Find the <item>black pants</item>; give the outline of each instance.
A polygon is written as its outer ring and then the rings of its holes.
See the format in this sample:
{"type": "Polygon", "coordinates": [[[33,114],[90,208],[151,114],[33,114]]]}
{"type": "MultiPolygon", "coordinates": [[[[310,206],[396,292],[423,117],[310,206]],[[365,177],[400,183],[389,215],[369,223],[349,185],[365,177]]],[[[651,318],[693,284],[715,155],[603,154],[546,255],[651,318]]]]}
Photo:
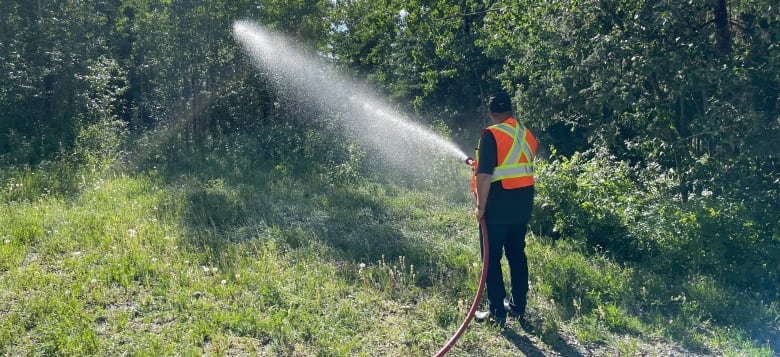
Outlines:
{"type": "MultiPolygon", "coordinates": [[[[486,281],[487,294],[491,312],[499,317],[505,316],[503,301],[506,295],[501,265],[501,260],[505,252],[510,270],[511,293],[515,304],[524,310],[529,289],[528,280],[528,264],[525,252],[525,238],[528,222],[514,224],[486,224],[487,233],[489,241],[489,254],[488,271],[486,281]]],[[[480,246],[483,250],[482,230],[480,228],[480,246]]]]}

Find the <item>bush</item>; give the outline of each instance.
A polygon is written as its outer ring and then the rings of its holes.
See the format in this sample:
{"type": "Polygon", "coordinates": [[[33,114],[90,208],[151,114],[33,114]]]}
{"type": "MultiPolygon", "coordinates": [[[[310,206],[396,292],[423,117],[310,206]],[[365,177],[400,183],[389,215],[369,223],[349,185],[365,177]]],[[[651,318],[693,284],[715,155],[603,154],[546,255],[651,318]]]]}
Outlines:
{"type": "Polygon", "coordinates": [[[729,285],[758,292],[771,299],[778,295],[776,284],[780,267],[776,262],[780,252],[779,226],[776,219],[778,212],[776,203],[770,203],[775,192],[770,189],[761,191],[761,184],[747,189],[738,189],[740,177],[730,183],[733,187],[723,185],[714,193],[700,182],[683,182],[674,170],[651,164],[633,167],[622,161],[618,161],[604,149],[595,149],[582,153],[576,153],[569,158],[554,156],[548,161],[540,160],[537,166],[537,198],[531,228],[542,234],[560,236],[585,243],[591,251],[603,252],[623,261],[639,263],[662,275],[682,277],[701,273],[729,285]],[[680,194],[680,185],[700,188],[684,197],[680,194]]]}
{"type": "Polygon", "coordinates": [[[636,229],[645,212],[644,208],[650,200],[649,194],[640,187],[632,178],[632,170],[625,162],[617,161],[604,150],[593,150],[582,154],[576,153],[571,158],[555,157],[549,162],[541,160],[537,164],[537,195],[535,211],[531,224],[532,229],[537,229],[544,233],[552,233],[556,236],[564,236],[586,242],[588,246],[596,250],[605,250],[618,257],[632,261],[639,260],[654,248],[652,239],[644,234],[643,229],[636,229]]]}

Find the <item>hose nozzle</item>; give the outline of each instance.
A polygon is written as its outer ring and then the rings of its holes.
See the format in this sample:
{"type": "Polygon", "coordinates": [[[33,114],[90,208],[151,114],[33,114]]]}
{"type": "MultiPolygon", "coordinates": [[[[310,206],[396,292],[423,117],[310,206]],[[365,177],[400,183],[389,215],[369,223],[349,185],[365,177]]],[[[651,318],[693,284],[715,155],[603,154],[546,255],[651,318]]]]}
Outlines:
{"type": "Polygon", "coordinates": [[[473,166],[475,162],[475,160],[474,159],[470,157],[466,157],[465,160],[464,160],[467,165],[473,166]]]}

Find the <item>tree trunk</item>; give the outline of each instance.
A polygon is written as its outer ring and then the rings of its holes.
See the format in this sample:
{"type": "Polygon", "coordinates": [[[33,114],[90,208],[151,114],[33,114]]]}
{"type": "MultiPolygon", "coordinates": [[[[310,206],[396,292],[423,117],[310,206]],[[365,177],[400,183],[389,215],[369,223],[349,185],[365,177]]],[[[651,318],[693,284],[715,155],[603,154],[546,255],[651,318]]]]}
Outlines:
{"type": "Polygon", "coordinates": [[[721,54],[726,55],[731,54],[731,34],[729,26],[728,11],[727,0],[717,0],[716,6],[714,10],[714,21],[716,28],[716,45],[721,54]]]}

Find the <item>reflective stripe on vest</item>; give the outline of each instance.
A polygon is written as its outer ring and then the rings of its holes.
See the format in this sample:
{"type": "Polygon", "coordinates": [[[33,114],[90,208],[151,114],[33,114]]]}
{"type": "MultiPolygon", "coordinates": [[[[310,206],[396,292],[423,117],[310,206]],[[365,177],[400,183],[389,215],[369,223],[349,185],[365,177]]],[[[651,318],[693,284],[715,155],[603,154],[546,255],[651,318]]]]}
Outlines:
{"type": "Polygon", "coordinates": [[[527,132],[527,128],[517,123],[514,128],[511,124],[505,122],[490,127],[489,129],[497,130],[513,138],[512,145],[509,150],[503,161],[495,168],[493,173],[492,182],[507,179],[533,176],[534,171],[533,162],[533,152],[526,138],[527,132]],[[520,157],[524,154],[528,162],[520,163],[520,157]],[[522,133],[519,131],[522,127],[522,133]]]}

